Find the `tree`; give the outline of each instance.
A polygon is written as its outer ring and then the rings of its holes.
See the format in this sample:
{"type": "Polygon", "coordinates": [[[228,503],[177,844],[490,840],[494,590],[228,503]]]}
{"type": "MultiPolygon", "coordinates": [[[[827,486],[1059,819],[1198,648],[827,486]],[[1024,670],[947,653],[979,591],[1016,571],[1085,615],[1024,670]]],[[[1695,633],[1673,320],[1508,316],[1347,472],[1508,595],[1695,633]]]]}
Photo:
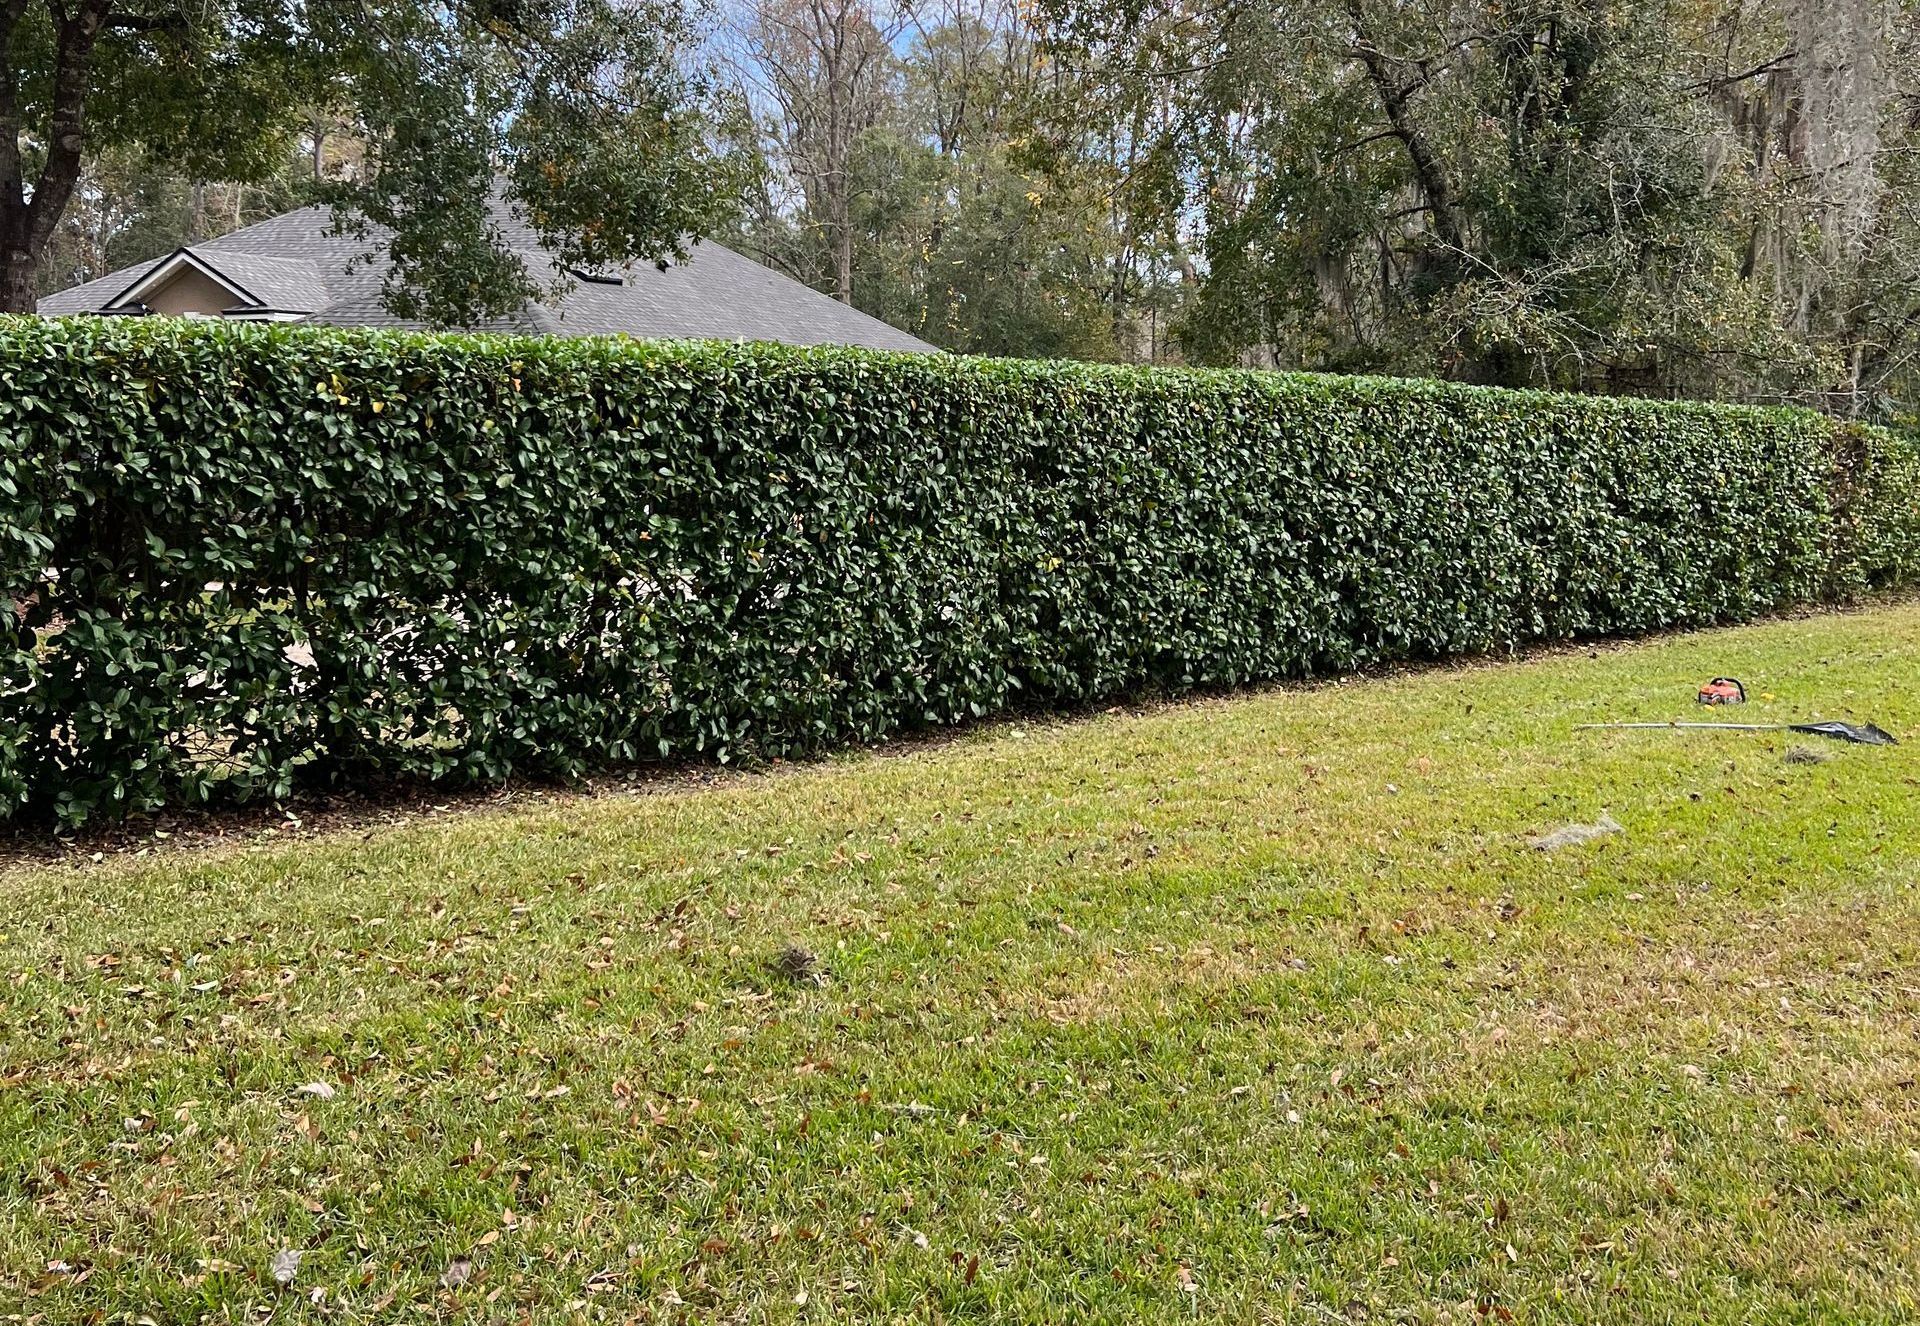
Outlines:
{"type": "Polygon", "coordinates": [[[1055,103],[1045,61],[1017,0],[922,0],[892,9],[850,0],[761,0],[738,43],[737,60],[745,93],[761,110],[754,179],[740,229],[729,237],[762,260],[945,348],[972,353],[1109,359],[1166,348],[1157,323],[1141,273],[1160,259],[1158,243],[1125,230],[1134,212],[1113,206],[1114,168],[1100,153],[1104,132],[1082,107],[1055,103]]]}
{"type": "Polygon", "coordinates": [[[178,248],[260,221],[313,201],[311,147],[302,144],[274,174],[249,182],[191,180],[172,163],[135,150],[110,150],[88,161],[62,218],[41,254],[36,280],[39,294],[45,295],[166,254],[178,248]]]}
{"type": "Polygon", "coordinates": [[[803,192],[808,212],[822,228],[832,260],[832,294],[844,303],[853,302],[853,160],[860,136],[872,127],[895,94],[891,84],[896,73],[891,44],[898,31],[898,19],[883,26],[866,0],[759,0],[745,34],[746,51],[779,116],[779,152],[788,170],[803,192]]]}
{"type": "Polygon", "coordinates": [[[275,176],[321,106],[349,125],[368,155],[365,176],[324,185],[343,228],[390,228],[395,271],[386,293],[394,310],[435,323],[467,323],[514,310],[542,284],[489,224],[488,199],[503,190],[565,269],[673,258],[725,208],[734,175],[712,149],[710,87],[680,68],[687,18],[670,0],[349,0],[317,6],[297,0],[0,0],[0,311],[31,311],[38,273],[89,162],[126,151],[173,163],[186,179],[257,183],[275,176]]]}
{"type": "Polygon", "coordinates": [[[1920,29],[1911,0],[1318,0],[1276,6],[1265,0],[1038,0],[1050,55],[1072,73],[1079,100],[1117,130],[1116,153],[1149,161],[1157,186],[1129,198],[1196,236],[1205,260],[1181,327],[1182,344],[1202,360],[1441,375],[1502,384],[1807,402],[1855,414],[1896,415],[1920,394],[1915,155],[1920,155],[1920,29]]]}

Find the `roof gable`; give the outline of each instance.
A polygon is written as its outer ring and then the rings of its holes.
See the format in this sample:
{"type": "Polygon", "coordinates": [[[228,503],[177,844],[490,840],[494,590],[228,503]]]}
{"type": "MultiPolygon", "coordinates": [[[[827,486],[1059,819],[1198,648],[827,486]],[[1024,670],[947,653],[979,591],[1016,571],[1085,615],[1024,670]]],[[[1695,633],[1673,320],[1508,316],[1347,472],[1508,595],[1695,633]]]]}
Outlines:
{"type": "Polygon", "coordinates": [[[195,254],[190,248],[181,248],[154,264],[118,294],[106,301],[100,308],[105,312],[127,311],[141,306],[146,300],[188,271],[196,272],[231,294],[237,304],[256,305],[260,302],[250,291],[195,254]]]}

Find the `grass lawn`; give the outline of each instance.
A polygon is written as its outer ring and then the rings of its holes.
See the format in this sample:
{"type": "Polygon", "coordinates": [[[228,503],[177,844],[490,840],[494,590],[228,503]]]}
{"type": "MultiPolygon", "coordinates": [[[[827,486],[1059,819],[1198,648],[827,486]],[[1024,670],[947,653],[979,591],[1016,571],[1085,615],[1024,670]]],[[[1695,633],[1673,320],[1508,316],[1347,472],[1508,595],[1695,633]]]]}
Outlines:
{"type": "Polygon", "coordinates": [[[1582,720],[1689,718],[1698,682],[1731,671],[1756,697],[1739,718],[1857,717],[1920,736],[1920,606],[1892,604],[1849,615],[1062,722],[995,725],[949,743],[638,795],[574,799],[287,842],[13,869],[0,879],[0,1320],[997,1321],[1913,1321],[1920,1312],[1920,742],[1881,750],[1802,739],[1831,759],[1800,765],[1775,735],[1571,731],[1582,720]],[[1549,855],[1525,836],[1606,810],[1625,832],[1549,855]],[[794,980],[769,964],[791,942],[819,955],[822,980],[794,980]]]}

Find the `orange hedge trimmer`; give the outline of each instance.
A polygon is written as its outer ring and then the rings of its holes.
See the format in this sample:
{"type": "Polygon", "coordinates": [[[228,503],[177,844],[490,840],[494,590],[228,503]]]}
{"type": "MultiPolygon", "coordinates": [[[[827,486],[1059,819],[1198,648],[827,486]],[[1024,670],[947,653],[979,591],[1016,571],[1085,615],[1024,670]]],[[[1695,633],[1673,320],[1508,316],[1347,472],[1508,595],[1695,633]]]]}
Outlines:
{"type": "Polygon", "coordinates": [[[1704,705],[1742,704],[1746,702],[1746,694],[1742,683],[1736,679],[1727,677],[1716,677],[1700,687],[1696,697],[1698,703],[1704,705]]]}

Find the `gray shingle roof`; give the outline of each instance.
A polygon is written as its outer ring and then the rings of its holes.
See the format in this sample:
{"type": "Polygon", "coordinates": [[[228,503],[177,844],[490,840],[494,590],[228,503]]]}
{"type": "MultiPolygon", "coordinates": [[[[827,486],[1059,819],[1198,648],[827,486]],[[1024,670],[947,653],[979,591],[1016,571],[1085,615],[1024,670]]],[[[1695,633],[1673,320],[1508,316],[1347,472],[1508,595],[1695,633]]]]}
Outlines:
{"type": "Polygon", "coordinates": [[[277,310],[313,312],[329,307],[332,299],[326,280],[318,265],[311,261],[228,250],[221,252],[211,265],[233,284],[244,290],[251,298],[249,306],[277,310]]]}
{"type": "MultiPolygon", "coordinates": [[[[836,344],[931,352],[935,347],[709,240],[694,245],[687,261],[662,271],[643,263],[621,274],[621,286],[576,280],[556,301],[471,329],[521,331],[563,335],[627,334],[641,337],[767,340],[800,345],[836,344]]],[[[332,214],[325,206],[294,211],[192,246],[191,254],[254,296],[262,307],[309,314],[311,321],[345,326],[422,327],[387,313],[380,298],[388,267],[377,251],[373,261],[359,261],[379,242],[332,234],[332,214]]],[[[140,264],[41,299],[37,311],[47,315],[99,312],[165,259],[140,264]]],[[[501,239],[522,255],[536,279],[545,283],[557,273],[529,228],[500,207],[493,220],[501,239]]]]}

